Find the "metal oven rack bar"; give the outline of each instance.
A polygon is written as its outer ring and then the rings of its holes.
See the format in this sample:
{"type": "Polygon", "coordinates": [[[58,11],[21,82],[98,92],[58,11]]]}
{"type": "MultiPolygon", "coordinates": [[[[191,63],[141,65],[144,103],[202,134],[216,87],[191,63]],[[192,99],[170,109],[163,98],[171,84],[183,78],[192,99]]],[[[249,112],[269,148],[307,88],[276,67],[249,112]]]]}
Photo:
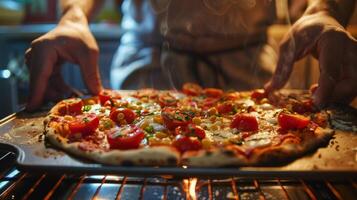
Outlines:
{"type": "Polygon", "coordinates": [[[113,175],[104,175],[96,176],[83,174],[79,175],[69,174],[53,175],[45,173],[39,174],[33,174],[29,172],[22,172],[15,169],[11,163],[14,157],[11,153],[0,152],[0,161],[1,165],[0,178],[0,199],[99,199],[103,198],[108,199],[200,199],[233,199],[237,200],[244,199],[270,199],[274,198],[291,200],[296,199],[354,199],[357,195],[357,185],[356,180],[348,180],[343,182],[329,181],[331,180],[308,181],[301,179],[254,179],[233,177],[221,180],[192,178],[182,179],[173,179],[166,177],[133,177],[113,175]]]}

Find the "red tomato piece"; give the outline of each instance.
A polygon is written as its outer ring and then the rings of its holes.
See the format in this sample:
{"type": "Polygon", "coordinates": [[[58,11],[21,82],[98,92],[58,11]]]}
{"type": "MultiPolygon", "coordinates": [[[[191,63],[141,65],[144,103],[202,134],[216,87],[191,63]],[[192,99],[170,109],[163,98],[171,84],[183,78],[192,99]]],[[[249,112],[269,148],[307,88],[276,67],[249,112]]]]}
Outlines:
{"type": "Polygon", "coordinates": [[[203,92],[206,96],[215,98],[219,98],[224,94],[223,90],[215,88],[205,88],[203,92]]]}
{"type": "Polygon", "coordinates": [[[239,98],[241,97],[239,96],[241,96],[239,92],[228,92],[230,93],[225,93],[223,99],[228,100],[235,100],[239,98]]]}
{"type": "Polygon", "coordinates": [[[258,90],[254,90],[251,94],[251,98],[261,100],[259,99],[267,98],[267,96],[266,92],[262,89],[256,89],[258,90]]]}
{"type": "Polygon", "coordinates": [[[296,114],[290,114],[282,112],[278,115],[278,123],[282,129],[301,129],[306,128],[310,121],[309,118],[306,117],[302,115],[296,114]]]}
{"type": "Polygon", "coordinates": [[[111,119],[117,123],[120,124],[120,120],[119,119],[118,114],[121,113],[123,114],[123,118],[126,122],[126,123],[130,124],[131,123],[135,120],[137,116],[135,112],[128,108],[118,108],[116,109],[112,109],[110,113],[110,119],[111,119]]]}
{"type": "Polygon", "coordinates": [[[75,120],[69,122],[69,128],[71,133],[82,133],[82,136],[88,135],[96,130],[99,125],[99,120],[97,116],[95,114],[91,113],[90,114],[84,113],[84,114],[76,116],[75,120]]]}
{"type": "Polygon", "coordinates": [[[189,123],[190,123],[194,114],[195,113],[190,113],[181,111],[181,110],[170,107],[164,107],[161,113],[165,126],[170,130],[174,130],[176,127],[181,126],[185,126],[189,123]]]}
{"type": "Polygon", "coordinates": [[[63,100],[63,103],[59,108],[58,112],[63,115],[69,114],[70,115],[77,114],[81,114],[82,113],[83,101],[79,98],[70,98],[72,99],[63,100]]]}
{"type": "Polygon", "coordinates": [[[209,97],[205,98],[201,103],[200,101],[200,107],[203,108],[208,108],[213,106],[217,103],[219,99],[218,98],[214,98],[209,97]]]}
{"type": "Polygon", "coordinates": [[[204,139],[206,135],[205,132],[205,130],[199,126],[198,126],[194,124],[189,124],[186,126],[180,126],[176,127],[175,132],[176,135],[182,135],[194,137],[198,137],[200,139],[204,139]]]}
{"type": "Polygon", "coordinates": [[[83,103],[82,99],[78,98],[73,98],[75,99],[66,100],[67,106],[68,104],[68,112],[71,114],[81,114],[82,112],[83,103]]]}
{"type": "Polygon", "coordinates": [[[202,145],[199,140],[191,138],[187,136],[177,135],[175,138],[175,139],[172,144],[175,147],[182,153],[187,151],[191,151],[198,150],[202,148],[202,145]]]}
{"type": "Polygon", "coordinates": [[[98,95],[100,104],[103,105],[108,101],[112,100],[113,99],[121,99],[121,95],[118,92],[109,90],[104,90],[98,95]]]}
{"type": "Polygon", "coordinates": [[[156,99],[158,94],[158,90],[151,88],[143,88],[145,89],[141,89],[137,90],[135,94],[133,94],[133,97],[139,98],[139,99],[143,98],[156,99]]]}
{"type": "Polygon", "coordinates": [[[195,96],[200,95],[202,93],[202,89],[198,84],[192,83],[185,83],[182,88],[182,92],[186,94],[186,95],[195,96]]]}
{"type": "Polygon", "coordinates": [[[110,146],[111,149],[118,149],[122,150],[133,149],[137,149],[140,145],[140,144],[145,137],[143,130],[138,127],[134,125],[127,125],[110,131],[107,135],[108,142],[110,146]]]}
{"type": "Polygon", "coordinates": [[[158,99],[158,103],[159,103],[161,107],[170,106],[176,106],[178,101],[176,98],[169,93],[162,93],[164,94],[160,94],[158,99]]]}
{"type": "Polygon", "coordinates": [[[230,102],[226,102],[219,104],[217,107],[218,112],[221,114],[225,114],[233,111],[234,107],[232,103],[230,102]]]}
{"type": "Polygon", "coordinates": [[[253,115],[249,114],[236,114],[234,117],[232,122],[230,126],[232,127],[230,128],[236,128],[241,131],[257,131],[258,129],[258,122],[257,118],[253,115]]]}

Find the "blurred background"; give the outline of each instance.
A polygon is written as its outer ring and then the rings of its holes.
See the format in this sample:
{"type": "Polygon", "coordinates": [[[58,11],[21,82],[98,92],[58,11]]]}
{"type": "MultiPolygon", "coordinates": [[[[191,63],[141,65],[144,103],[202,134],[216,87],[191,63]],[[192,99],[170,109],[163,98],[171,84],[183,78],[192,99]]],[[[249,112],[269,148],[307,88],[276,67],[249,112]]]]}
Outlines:
{"type": "MultiPolygon", "coordinates": [[[[28,93],[28,85],[29,77],[27,68],[24,63],[24,53],[29,46],[32,40],[53,29],[61,14],[61,10],[59,4],[59,0],[0,0],[0,107],[0,119],[10,114],[18,111],[24,107],[28,93]]],[[[121,34],[120,25],[121,16],[119,3],[115,0],[106,0],[105,4],[91,24],[90,27],[97,41],[100,48],[100,59],[101,73],[104,87],[109,88],[110,84],[109,76],[111,60],[118,46],[121,34]]],[[[306,7],[306,0],[296,1],[295,5],[291,5],[288,0],[276,0],[276,14],[277,20],[276,24],[270,27],[268,32],[269,38],[269,42],[274,48],[278,48],[279,41],[294,21],[300,17],[306,7]]],[[[316,82],[319,74],[318,66],[316,60],[309,56],[296,63],[290,82],[289,87],[300,89],[307,89],[311,84],[316,82]]],[[[67,83],[80,90],[85,89],[78,67],[73,67],[71,63],[65,63],[62,72],[67,83]]],[[[348,30],[355,36],[357,35],[357,14],[352,17],[348,30]]]]}

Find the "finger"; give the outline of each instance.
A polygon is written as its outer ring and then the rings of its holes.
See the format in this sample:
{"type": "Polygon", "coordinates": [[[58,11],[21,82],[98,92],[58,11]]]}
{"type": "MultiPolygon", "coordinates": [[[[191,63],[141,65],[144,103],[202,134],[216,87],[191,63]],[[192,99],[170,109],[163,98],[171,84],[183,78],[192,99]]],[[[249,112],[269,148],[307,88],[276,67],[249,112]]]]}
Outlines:
{"type": "Polygon", "coordinates": [[[282,44],[280,48],[278,61],[276,69],[271,79],[265,86],[265,90],[269,93],[277,89],[279,89],[283,87],[286,83],[289,78],[293,68],[293,66],[295,59],[295,40],[292,38],[282,44]]]}
{"type": "Polygon", "coordinates": [[[335,88],[335,86],[338,82],[340,75],[341,64],[343,63],[343,50],[335,47],[337,42],[338,41],[339,43],[344,40],[335,40],[337,38],[326,38],[324,37],[319,40],[318,47],[319,51],[318,53],[320,72],[320,76],[318,82],[318,86],[313,96],[313,100],[315,105],[319,107],[324,107],[327,103],[331,102],[331,98],[335,88]]]}
{"type": "MultiPolygon", "coordinates": [[[[48,100],[55,100],[55,101],[59,99],[65,98],[70,96],[72,92],[72,88],[65,82],[61,73],[61,63],[57,63],[54,69],[54,71],[50,78],[49,83],[48,89],[46,90],[52,90],[50,91],[45,91],[49,93],[52,91],[54,91],[56,95],[52,95],[53,98],[49,98],[48,100]]],[[[45,95],[46,97],[48,96],[46,95],[45,95]]]]}
{"type": "Polygon", "coordinates": [[[52,73],[54,64],[57,58],[55,52],[47,49],[45,50],[40,49],[35,52],[33,52],[31,60],[29,61],[30,75],[30,92],[28,102],[26,108],[27,110],[32,111],[39,107],[42,103],[49,80],[52,73]]]}
{"type": "Polygon", "coordinates": [[[31,56],[32,48],[28,48],[25,52],[24,59],[25,57],[25,63],[28,68],[30,68],[29,60],[30,61],[31,60],[31,56]]]}
{"type": "Polygon", "coordinates": [[[28,48],[25,52],[25,59],[29,59],[31,55],[31,52],[32,48],[28,48]]]}
{"type": "Polygon", "coordinates": [[[64,98],[68,98],[70,96],[71,92],[71,88],[64,82],[62,77],[60,73],[58,74],[53,74],[50,78],[44,97],[44,100],[49,101],[58,101],[64,98]]]}
{"type": "Polygon", "coordinates": [[[96,56],[88,56],[91,58],[87,59],[88,58],[82,59],[79,62],[79,63],[82,74],[82,76],[87,87],[90,93],[94,94],[98,94],[102,89],[102,86],[100,76],[99,67],[97,61],[98,63],[98,58],[97,60],[96,56]]]}

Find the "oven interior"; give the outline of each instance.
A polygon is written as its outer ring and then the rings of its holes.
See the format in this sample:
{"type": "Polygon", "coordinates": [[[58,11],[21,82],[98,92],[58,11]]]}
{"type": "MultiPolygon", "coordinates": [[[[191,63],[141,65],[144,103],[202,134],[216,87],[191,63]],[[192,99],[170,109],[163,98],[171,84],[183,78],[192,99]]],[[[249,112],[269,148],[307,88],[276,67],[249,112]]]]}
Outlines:
{"type": "Polygon", "coordinates": [[[357,181],[353,179],[348,179],[336,181],[328,180],[323,178],[316,180],[304,180],[304,177],[293,179],[277,179],[246,178],[233,177],[222,179],[204,179],[191,177],[185,179],[170,177],[133,177],[117,175],[63,174],[35,173],[28,171],[19,171],[14,165],[16,156],[12,153],[0,151],[0,199],[131,199],[242,199],[356,199],[357,195],[357,181]]]}

